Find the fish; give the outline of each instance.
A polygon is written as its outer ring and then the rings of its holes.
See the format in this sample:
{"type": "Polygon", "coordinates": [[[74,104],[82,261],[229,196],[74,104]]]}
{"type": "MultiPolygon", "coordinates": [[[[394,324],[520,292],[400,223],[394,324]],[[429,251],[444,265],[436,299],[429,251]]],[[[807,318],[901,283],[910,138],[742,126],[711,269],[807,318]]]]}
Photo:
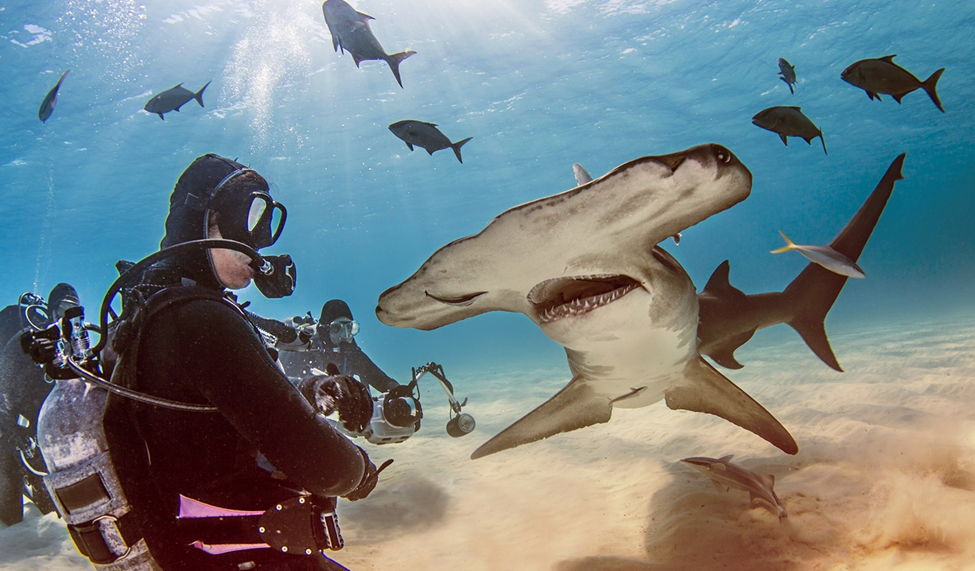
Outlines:
{"type": "Polygon", "coordinates": [[[876,99],[880,101],[880,94],[891,95],[900,105],[904,96],[920,88],[926,92],[939,110],[945,112],[936,90],[937,83],[946,69],[940,68],[923,82],[911,73],[893,62],[896,53],[879,58],[861,60],[852,64],[841,73],[841,78],[845,81],[864,90],[870,100],[876,99]]]}
{"type": "Polygon", "coordinates": [[[791,455],[799,450],[794,438],[769,412],[705,361],[697,351],[698,302],[694,285],[678,261],[656,243],[743,201],[751,192],[752,174],[733,153],[719,144],[705,144],[667,155],[642,157],[626,163],[590,183],[505,210],[476,235],[460,238],[440,248],[409,278],[379,295],[376,317],[389,326],[431,330],[490,311],[518,312],[527,316],[544,334],[564,347],[572,379],[555,396],[480,446],[470,457],[474,459],[573,430],[610,421],[614,407],[639,408],[664,400],[670,408],[712,413],[752,432],[791,455]]]}
{"type": "Polygon", "coordinates": [[[190,100],[195,99],[201,107],[204,107],[203,97],[203,92],[212,81],[208,81],[199,91],[195,93],[183,87],[181,83],[167,90],[153,96],[146,104],[144,108],[147,112],[158,114],[163,121],[165,113],[172,111],[179,111],[181,107],[190,100]]]}
{"type": "MultiPolygon", "coordinates": [[[[580,163],[573,163],[572,167],[577,184],[580,186],[593,180],[592,176],[588,172],[580,163]]],[[[680,232],[671,237],[676,245],[679,245],[682,235],[680,232]]]]}
{"type": "Polygon", "coordinates": [[[381,60],[386,61],[399,85],[403,87],[399,69],[399,65],[402,61],[416,53],[412,49],[394,54],[386,54],[380,43],[371,30],[368,20],[375,20],[371,16],[357,11],[344,0],[327,0],[323,3],[322,8],[326,24],[332,37],[333,50],[337,52],[341,49],[343,54],[348,51],[352,56],[357,69],[361,61],[370,60],[381,60]]]}
{"type": "Polygon", "coordinates": [[[391,132],[406,143],[409,149],[413,151],[415,146],[423,148],[431,155],[436,151],[448,148],[452,149],[459,162],[463,163],[461,155],[461,147],[473,138],[471,136],[452,144],[449,139],[438,129],[436,124],[414,120],[403,120],[392,124],[388,127],[391,132]]]}
{"type": "Polygon", "coordinates": [[[38,116],[41,121],[44,122],[52,115],[57,102],[59,90],[65,78],[70,71],[71,70],[65,70],[55,86],[48,92],[41,104],[38,111],[38,116]]]}
{"type": "MultiPolygon", "coordinates": [[[[811,261],[783,291],[747,295],[729,283],[730,264],[726,259],[715,270],[704,288],[698,295],[700,322],[698,328],[699,353],[709,357],[720,366],[737,370],[744,366],[734,356],[735,350],[750,340],[757,330],[783,323],[788,324],[800,335],[807,345],[826,365],[839,372],[843,371],[830,345],[825,329],[825,320],[848,278],[830,271],[811,261]]],[[[893,160],[883,176],[855,214],[829,244],[830,248],[856,262],[876,226],[898,180],[903,180],[902,170],[906,154],[902,153],[893,160]]]]}
{"type": "Polygon", "coordinates": [[[802,138],[810,145],[813,138],[819,137],[823,143],[824,153],[828,154],[823,136],[822,131],[811,122],[801,111],[801,107],[791,106],[774,106],[761,111],[752,118],[752,124],[778,134],[785,145],[788,145],[787,136],[794,136],[802,138]]]}
{"type": "Polygon", "coordinates": [[[797,251],[808,259],[837,274],[855,278],[864,278],[865,274],[858,265],[847,257],[828,246],[808,245],[798,245],[792,242],[783,232],[779,232],[788,244],[784,247],[770,251],[774,254],[792,251],[797,251]]]}
{"type": "Polygon", "coordinates": [[[775,493],[774,488],[775,479],[773,475],[760,475],[737,464],[731,462],[733,455],[727,455],[717,459],[706,457],[692,457],[681,459],[682,462],[703,473],[710,478],[715,488],[721,491],[728,491],[732,488],[750,493],[750,501],[760,500],[769,506],[780,520],[788,517],[787,511],[775,493]]]}
{"type": "Polygon", "coordinates": [[[778,75],[788,86],[792,94],[795,94],[794,87],[796,81],[795,66],[789,64],[789,62],[783,58],[779,58],[778,63],[780,71],[778,75]]]}

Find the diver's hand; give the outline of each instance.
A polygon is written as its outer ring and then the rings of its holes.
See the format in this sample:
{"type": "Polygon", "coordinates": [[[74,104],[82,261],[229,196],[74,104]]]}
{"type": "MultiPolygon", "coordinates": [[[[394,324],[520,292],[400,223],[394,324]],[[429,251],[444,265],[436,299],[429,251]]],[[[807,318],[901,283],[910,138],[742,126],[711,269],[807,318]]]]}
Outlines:
{"type": "Polygon", "coordinates": [[[39,331],[26,331],[21,334],[20,340],[22,351],[29,356],[34,363],[40,365],[44,365],[53,362],[57,354],[60,333],[56,324],[53,324],[46,329],[39,331]]]}
{"type": "Polygon", "coordinates": [[[306,345],[311,340],[315,333],[315,324],[301,324],[296,327],[297,338],[299,345],[306,345]]]}
{"type": "Polygon", "coordinates": [[[333,376],[318,376],[308,377],[299,383],[299,389],[308,402],[327,416],[334,412],[338,412],[340,421],[348,431],[361,434],[369,423],[373,412],[373,402],[367,387],[352,377],[335,375],[333,376]]]}

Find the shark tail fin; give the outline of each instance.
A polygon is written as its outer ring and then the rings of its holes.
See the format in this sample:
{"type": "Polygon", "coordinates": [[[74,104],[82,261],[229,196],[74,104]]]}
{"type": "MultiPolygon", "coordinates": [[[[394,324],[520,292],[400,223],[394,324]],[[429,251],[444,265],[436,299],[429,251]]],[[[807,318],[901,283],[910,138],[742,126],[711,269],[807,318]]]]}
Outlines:
{"type": "Polygon", "coordinates": [[[464,163],[461,156],[461,147],[472,139],[472,136],[451,144],[451,147],[460,163],[464,163]]]}
{"type": "Polygon", "coordinates": [[[769,253],[777,254],[787,252],[795,249],[796,245],[780,230],[779,233],[785,240],[787,244],[786,246],[778,249],[773,250],[769,253]]]}
{"type": "Polygon", "coordinates": [[[387,55],[386,60],[394,76],[401,88],[403,87],[399,69],[399,65],[402,61],[415,54],[415,51],[407,50],[399,53],[387,55]]]}
{"type": "Polygon", "coordinates": [[[609,398],[596,395],[591,388],[584,383],[574,379],[549,400],[486,442],[472,453],[471,459],[476,459],[524,444],[534,442],[561,433],[609,421],[612,413],[612,405],[609,398]]]}
{"type": "Polygon", "coordinates": [[[212,80],[206,83],[194,96],[194,97],[201,107],[204,107],[203,96],[204,90],[209,86],[212,80]]]}
{"type": "Polygon", "coordinates": [[[938,95],[936,91],[936,85],[946,68],[941,68],[932,74],[928,79],[923,82],[921,86],[929,96],[940,111],[945,112],[938,95]]]}
{"type": "Polygon", "coordinates": [[[666,402],[669,408],[714,414],[756,434],[788,454],[796,454],[799,448],[792,436],[767,410],[709,364],[701,357],[689,362],[684,371],[684,378],[669,388],[665,393],[666,402]]]}

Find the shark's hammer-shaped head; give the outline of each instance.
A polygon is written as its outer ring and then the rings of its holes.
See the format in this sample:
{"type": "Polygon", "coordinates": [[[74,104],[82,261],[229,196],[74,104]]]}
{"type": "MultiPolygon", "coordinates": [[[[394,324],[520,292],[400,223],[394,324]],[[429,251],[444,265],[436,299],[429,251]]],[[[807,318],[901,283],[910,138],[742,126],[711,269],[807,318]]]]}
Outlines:
{"type": "Polygon", "coordinates": [[[747,198],[751,187],[751,174],[727,148],[711,143],[668,155],[645,157],[623,164],[602,177],[573,189],[517,206],[497,216],[481,233],[454,241],[438,250],[407,280],[381,294],[376,310],[379,320],[388,325],[430,330],[492,310],[523,312],[540,325],[610,304],[638,288],[653,291],[655,271],[666,270],[671,258],[654,251],[654,245],[747,198]]]}

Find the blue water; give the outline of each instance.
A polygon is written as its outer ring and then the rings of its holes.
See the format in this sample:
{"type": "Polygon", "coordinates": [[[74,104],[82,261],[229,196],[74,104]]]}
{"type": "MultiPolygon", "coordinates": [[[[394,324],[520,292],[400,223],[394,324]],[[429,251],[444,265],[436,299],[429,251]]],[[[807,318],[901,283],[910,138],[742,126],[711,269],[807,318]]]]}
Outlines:
{"type": "Polygon", "coordinates": [[[410,48],[418,53],[401,64],[403,90],[383,62],[368,61],[357,70],[350,56],[334,53],[318,1],[161,2],[56,0],[0,2],[0,185],[0,243],[3,247],[0,305],[12,304],[24,290],[46,294],[59,280],[76,284],[92,319],[119,258],[137,260],[157,250],[173,183],[194,157],[210,152],[236,158],[263,173],[290,214],[284,235],[269,253],[291,253],[299,266],[298,290],[286,300],[265,301],[253,287],[240,293],[258,313],[280,318],[319,309],[331,297],[345,298],[362,324],[359,342],[386,371],[404,382],[411,366],[437,360],[450,373],[472,376],[514,363],[565,366],[561,350],[521,315],[488,314],[432,332],[393,329],[379,323],[373,313],[379,293],[408,277],[429,255],[447,242],[479,231],[497,214],[516,204],[574,187],[571,164],[580,161],[595,177],[639,156],[669,153],[708,141],[727,145],[755,175],[750,199],[686,232],[680,246],[666,244],[701,288],[720,261],[731,259],[731,283],[748,293],[779,290],[806,265],[798,254],[772,256],[767,252],[782,245],[779,228],[799,243],[826,244],[843,227],[898,153],[907,152],[904,175],[860,261],[868,279],[849,282],[830,316],[827,327],[939,313],[973,305],[975,213],[975,104],[975,2],[841,1],[698,2],[694,1],[485,0],[480,2],[363,0],[354,6],[376,18],[371,27],[389,53],[410,48]],[[923,80],[940,67],[948,68],[937,88],[947,113],[940,113],[921,90],[906,96],[901,106],[888,97],[878,103],[838,77],[853,61],[897,53],[897,62],[923,80]],[[794,137],[786,148],[776,135],[751,125],[750,116],[772,105],[797,105],[823,130],[829,154],[794,137]],[[386,127],[404,118],[435,122],[452,141],[472,136],[460,165],[449,151],[411,153],[386,127]],[[150,96],[181,82],[194,91],[210,80],[202,110],[194,101],[162,120],[141,110],[150,96]],[[52,118],[44,125],[36,118],[39,103],[65,69],[70,69],[52,118]],[[794,96],[777,76],[779,56],[795,64],[799,80],[794,96]]]}

